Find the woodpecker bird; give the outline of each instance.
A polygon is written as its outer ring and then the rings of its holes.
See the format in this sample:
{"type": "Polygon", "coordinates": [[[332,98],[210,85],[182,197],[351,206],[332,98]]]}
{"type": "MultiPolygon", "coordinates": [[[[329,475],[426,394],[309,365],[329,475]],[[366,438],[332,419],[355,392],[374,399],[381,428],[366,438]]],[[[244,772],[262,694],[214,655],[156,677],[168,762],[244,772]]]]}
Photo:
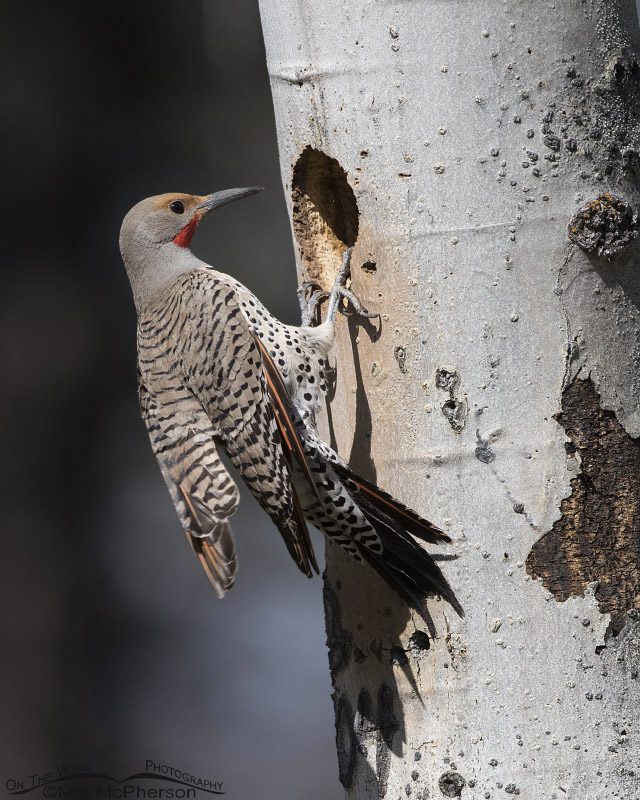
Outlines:
{"type": "Polygon", "coordinates": [[[254,496],[273,520],[299,569],[310,578],[318,568],[306,524],[311,523],[358,561],[368,563],[422,618],[429,619],[424,599],[429,591],[443,596],[461,616],[462,610],[441,571],[416,539],[437,544],[451,541],[442,531],[368,481],[356,475],[317,434],[314,415],[327,388],[328,354],[334,339],[336,314],[346,298],[357,313],[368,315],[346,287],[351,251],[347,251],[331,293],[314,292],[299,328],[280,323],[243,284],[200,261],[188,248],[201,219],[232,201],[254,194],[259,188],[225,190],[208,196],[165,194],[144,199],[130,210],[121,227],[120,248],[133,291],[138,317],[139,402],[152,446],[184,530],[219,598],[231,588],[238,568],[229,519],[239,505],[238,489],[221,460],[218,449],[224,450],[254,496]],[[315,303],[329,294],[326,322],[314,327],[311,323],[315,303]]]}

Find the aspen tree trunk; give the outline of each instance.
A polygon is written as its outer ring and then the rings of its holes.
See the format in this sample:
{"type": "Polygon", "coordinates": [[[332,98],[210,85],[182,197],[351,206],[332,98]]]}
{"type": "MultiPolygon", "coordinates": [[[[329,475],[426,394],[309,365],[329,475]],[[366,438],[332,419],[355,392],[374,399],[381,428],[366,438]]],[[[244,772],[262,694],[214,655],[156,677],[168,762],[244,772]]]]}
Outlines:
{"type": "Polygon", "coordinates": [[[632,0],[425,2],[260,0],[278,130],[282,175],[291,214],[300,276],[330,286],[346,246],[356,245],[352,265],[353,288],[368,308],[381,314],[381,325],[338,319],[336,391],[321,426],[352,466],[450,533],[454,544],[435,553],[465,612],[463,620],[438,598],[431,602],[432,632],[370,571],[328,546],[325,597],[341,782],[350,798],[492,798],[510,794],[533,799],[640,798],[640,309],[640,263],[638,258],[640,41],[632,0]]]}

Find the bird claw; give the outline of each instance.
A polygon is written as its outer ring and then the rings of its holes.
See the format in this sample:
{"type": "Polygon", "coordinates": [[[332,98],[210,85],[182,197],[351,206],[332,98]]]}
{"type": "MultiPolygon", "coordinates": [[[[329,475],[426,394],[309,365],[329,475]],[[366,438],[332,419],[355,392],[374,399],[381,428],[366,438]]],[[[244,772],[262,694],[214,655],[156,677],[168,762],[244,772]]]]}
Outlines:
{"type": "Polygon", "coordinates": [[[297,290],[300,306],[303,326],[311,326],[318,321],[318,310],[324,299],[329,298],[327,314],[327,321],[335,322],[338,310],[344,316],[350,317],[355,315],[369,319],[379,318],[380,314],[370,314],[351,290],[346,288],[346,283],[350,276],[350,266],[351,258],[354,248],[350,247],[344,252],[341,267],[335,279],[331,292],[324,290],[316,281],[304,281],[297,290]],[[348,305],[343,304],[346,299],[348,305]],[[347,310],[350,305],[352,311],[347,310]]]}
{"type": "Polygon", "coordinates": [[[356,295],[343,287],[340,287],[339,292],[341,298],[348,301],[348,303],[353,307],[353,312],[348,311],[344,304],[340,303],[338,305],[338,309],[342,315],[349,317],[356,315],[357,316],[372,319],[379,318],[380,315],[376,313],[368,313],[367,309],[362,305],[356,295]]]}
{"type": "Polygon", "coordinates": [[[325,290],[315,281],[305,281],[297,290],[300,305],[302,321],[302,326],[312,326],[317,319],[318,312],[321,302],[330,296],[329,292],[325,290]],[[309,293],[310,288],[312,290],[310,295],[309,293]]]}
{"type": "Polygon", "coordinates": [[[315,281],[305,281],[297,288],[297,293],[300,298],[306,298],[307,291],[311,288],[315,288],[322,291],[321,285],[315,281]]]}
{"type": "Polygon", "coordinates": [[[350,275],[350,263],[354,247],[350,247],[344,253],[341,267],[335,280],[330,295],[329,304],[327,314],[327,320],[334,322],[338,311],[345,316],[351,316],[355,315],[370,319],[379,318],[380,314],[370,314],[352,291],[346,288],[346,282],[350,275]],[[353,312],[349,312],[341,300],[346,300],[353,307],[353,312]]]}

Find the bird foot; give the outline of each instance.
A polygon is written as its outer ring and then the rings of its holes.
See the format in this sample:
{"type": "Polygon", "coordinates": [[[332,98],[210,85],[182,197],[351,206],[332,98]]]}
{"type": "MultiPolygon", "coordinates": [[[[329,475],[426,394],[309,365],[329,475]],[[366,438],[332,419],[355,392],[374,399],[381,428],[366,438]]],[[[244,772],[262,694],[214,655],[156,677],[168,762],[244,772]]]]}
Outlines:
{"type": "Polygon", "coordinates": [[[301,310],[302,326],[310,327],[318,323],[319,309],[322,301],[329,297],[330,293],[322,288],[319,284],[313,281],[306,281],[298,288],[297,292],[301,310]]]}
{"type": "Polygon", "coordinates": [[[368,313],[354,293],[350,290],[346,288],[346,282],[350,275],[350,266],[351,258],[354,248],[352,247],[345,251],[343,258],[342,265],[334,282],[329,298],[329,302],[327,316],[328,321],[335,322],[338,309],[344,316],[351,316],[355,313],[358,316],[370,319],[379,318],[379,314],[372,314],[368,313]],[[347,300],[353,310],[353,312],[349,312],[342,301],[347,300]]]}

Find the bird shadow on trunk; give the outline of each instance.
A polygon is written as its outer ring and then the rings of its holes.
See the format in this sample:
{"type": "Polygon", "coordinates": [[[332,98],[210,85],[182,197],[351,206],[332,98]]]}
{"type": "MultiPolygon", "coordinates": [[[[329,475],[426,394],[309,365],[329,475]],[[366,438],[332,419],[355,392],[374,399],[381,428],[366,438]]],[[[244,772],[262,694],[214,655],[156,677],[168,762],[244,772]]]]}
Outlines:
{"type": "MultiPolygon", "coordinates": [[[[356,385],[355,410],[355,424],[351,452],[347,460],[351,468],[357,473],[375,483],[376,479],[376,471],[371,452],[372,417],[363,381],[360,360],[356,341],[359,327],[364,328],[371,342],[378,341],[382,329],[372,324],[371,320],[352,314],[347,317],[356,385]]],[[[328,381],[328,388],[325,400],[326,406],[326,413],[331,447],[337,452],[338,446],[333,423],[331,404],[335,397],[337,378],[337,369],[334,369],[328,381]]]]}
{"type": "MultiPolygon", "coordinates": [[[[403,757],[406,730],[399,682],[407,683],[402,692],[413,691],[422,701],[414,672],[418,657],[422,658],[430,649],[430,641],[437,633],[431,617],[426,622],[428,633],[417,628],[411,637],[421,644],[417,649],[412,646],[405,650],[401,637],[411,620],[411,611],[391,588],[367,565],[359,564],[342,552],[339,546],[326,541],[327,567],[324,574],[324,602],[336,724],[336,733],[340,782],[347,788],[377,785],[379,797],[386,793],[392,753],[399,758],[403,757]]],[[[353,316],[348,320],[355,380],[355,421],[353,439],[348,461],[353,471],[372,482],[377,483],[377,473],[371,449],[373,419],[364,384],[357,344],[358,330],[363,327],[373,342],[380,336],[380,329],[369,321],[353,316]]],[[[329,426],[335,448],[331,413],[328,407],[329,426]]],[[[416,615],[413,622],[420,625],[420,618],[416,615]]]]}
{"type": "Polygon", "coordinates": [[[372,482],[376,484],[377,472],[371,450],[372,424],[372,415],[362,376],[362,370],[357,343],[358,331],[360,327],[364,328],[372,342],[376,342],[380,335],[380,329],[372,325],[370,320],[354,316],[348,318],[349,337],[351,342],[354,372],[356,381],[355,412],[355,424],[351,450],[348,462],[353,471],[372,482]]]}

